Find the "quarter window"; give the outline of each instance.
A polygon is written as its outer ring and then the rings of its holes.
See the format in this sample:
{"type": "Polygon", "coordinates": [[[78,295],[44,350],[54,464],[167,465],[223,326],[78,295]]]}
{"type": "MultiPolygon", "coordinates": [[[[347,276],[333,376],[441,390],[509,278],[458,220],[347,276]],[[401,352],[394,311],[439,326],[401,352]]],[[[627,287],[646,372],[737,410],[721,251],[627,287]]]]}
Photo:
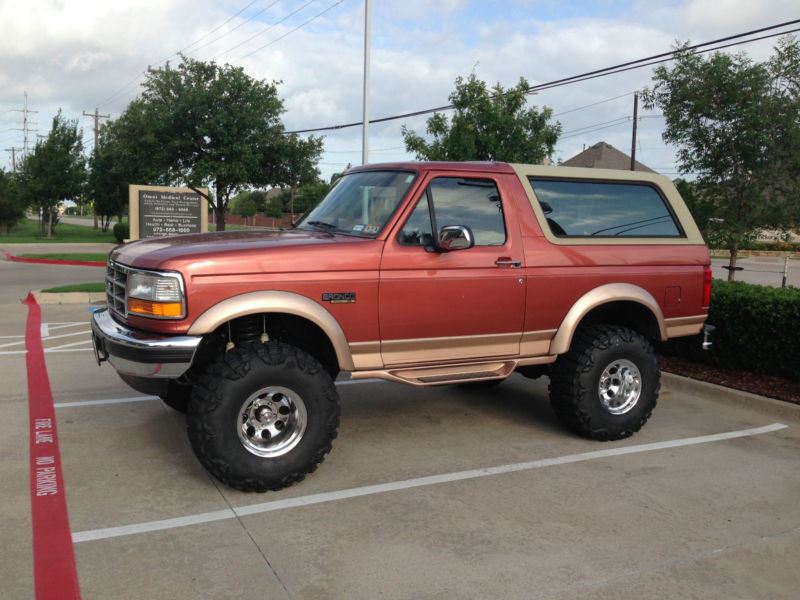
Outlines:
{"type": "Polygon", "coordinates": [[[431,246],[434,239],[428,203],[428,195],[432,203],[437,229],[450,225],[465,225],[471,229],[475,238],[475,246],[499,246],[505,244],[506,234],[499,191],[494,181],[487,179],[477,179],[441,177],[433,180],[405,224],[398,238],[403,245],[431,246]]]}
{"type": "Polygon", "coordinates": [[[644,184],[542,179],[529,178],[551,232],[558,237],[682,237],[682,233],[665,201],[654,187],[644,184]]]}

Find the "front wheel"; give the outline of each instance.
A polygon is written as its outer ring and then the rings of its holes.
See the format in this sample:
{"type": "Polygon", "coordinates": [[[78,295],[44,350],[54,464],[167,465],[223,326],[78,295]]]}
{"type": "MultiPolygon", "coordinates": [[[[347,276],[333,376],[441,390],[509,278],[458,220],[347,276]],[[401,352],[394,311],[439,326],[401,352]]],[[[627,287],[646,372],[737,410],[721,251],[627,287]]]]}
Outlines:
{"type": "Polygon", "coordinates": [[[220,481],[239,490],[261,492],[280,489],[302,479],[316,468],[330,450],[339,424],[338,396],[330,375],[316,359],[296,347],[277,342],[250,344],[232,349],[210,364],[194,389],[188,410],[188,432],[193,449],[200,462],[220,481]]]}
{"type": "Polygon", "coordinates": [[[569,352],[560,356],[553,366],[550,379],[550,392],[551,404],[558,418],[574,431],[586,437],[599,440],[615,440],[628,437],[640,429],[650,417],[656,404],[660,387],[660,371],[657,357],[650,343],[640,334],[626,327],[607,325],[596,325],[578,329],[569,352]]]}

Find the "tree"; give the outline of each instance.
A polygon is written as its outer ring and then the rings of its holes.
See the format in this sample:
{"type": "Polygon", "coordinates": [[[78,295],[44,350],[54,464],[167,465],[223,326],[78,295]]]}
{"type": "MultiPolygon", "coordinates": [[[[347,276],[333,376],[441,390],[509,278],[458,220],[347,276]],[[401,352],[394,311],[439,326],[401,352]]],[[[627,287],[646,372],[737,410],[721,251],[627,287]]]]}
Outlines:
{"type": "Polygon", "coordinates": [[[299,213],[303,213],[317,205],[327,194],[331,190],[331,185],[321,180],[317,180],[306,183],[298,188],[294,204],[295,210],[299,213]]]}
{"type": "Polygon", "coordinates": [[[25,206],[18,192],[15,179],[13,175],[0,169],[0,233],[6,233],[18,223],[25,215],[25,206]]]}
{"type": "Polygon", "coordinates": [[[561,131],[560,123],[551,123],[552,110],[546,106],[540,110],[527,106],[528,83],[523,77],[515,87],[504,90],[499,83],[490,89],[484,81],[478,80],[473,73],[466,80],[459,76],[455,82],[455,88],[449,98],[456,110],[449,120],[443,113],[436,113],[427,120],[426,131],[432,138],[431,142],[403,126],[402,133],[407,151],[415,153],[418,160],[431,160],[454,161],[477,160],[540,163],[546,157],[551,155],[561,131]]]}
{"type": "Polygon", "coordinates": [[[273,218],[278,219],[282,217],[284,211],[283,208],[283,203],[280,197],[275,197],[266,201],[265,209],[264,210],[265,215],[273,218]]]}
{"type": "Polygon", "coordinates": [[[695,173],[694,189],[699,196],[713,205],[715,235],[730,252],[728,279],[733,281],[738,250],[762,228],[786,228],[798,222],[800,130],[800,102],[798,98],[800,51],[795,38],[783,38],[771,59],[762,63],[754,62],[745,55],[716,53],[707,58],[680,47],[673,67],[659,66],[653,71],[653,88],[643,91],[644,107],[661,109],[666,120],[663,141],[676,145],[679,169],[683,173],[695,173]]]}
{"type": "Polygon", "coordinates": [[[707,243],[717,244],[718,241],[715,236],[716,229],[713,225],[717,222],[714,218],[715,210],[713,199],[711,198],[693,182],[681,178],[675,181],[675,186],[689,209],[695,222],[700,230],[707,243]]]}
{"type": "Polygon", "coordinates": [[[128,107],[123,116],[127,124],[125,129],[126,147],[134,154],[135,158],[160,177],[172,182],[184,184],[200,193],[214,209],[218,231],[225,230],[225,216],[229,201],[240,191],[251,186],[267,186],[285,183],[285,153],[293,148],[291,141],[284,136],[280,117],[284,110],[283,103],[277,93],[277,83],[252,79],[241,68],[182,57],[178,68],[165,67],[148,71],[142,96],[128,107]],[[205,194],[199,190],[207,185],[213,193],[205,194]]]}
{"type": "Polygon", "coordinates": [[[257,206],[251,194],[237,200],[235,206],[235,213],[245,219],[245,224],[247,224],[247,219],[255,215],[257,211],[257,206]]]}
{"type": "Polygon", "coordinates": [[[25,158],[21,166],[19,180],[21,192],[28,205],[35,206],[40,209],[47,237],[51,239],[56,220],[58,207],[61,202],[79,197],[83,190],[86,178],[85,159],[83,155],[82,132],[78,129],[77,121],[64,119],[60,110],[53,120],[51,129],[45,140],[38,143],[32,153],[25,158]]]}
{"type": "Polygon", "coordinates": [[[319,171],[316,166],[322,153],[323,139],[312,136],[305,140],[301,139],[296,135],[290,135],[284,141],[284,147],[282,153],[283,174],[282,181],[289,186],[289,193],[288,212],[293,215],[297,212],[304,212],[295,206],[297,190],[301,185],[316,181],[319,176],[319,171]]]}

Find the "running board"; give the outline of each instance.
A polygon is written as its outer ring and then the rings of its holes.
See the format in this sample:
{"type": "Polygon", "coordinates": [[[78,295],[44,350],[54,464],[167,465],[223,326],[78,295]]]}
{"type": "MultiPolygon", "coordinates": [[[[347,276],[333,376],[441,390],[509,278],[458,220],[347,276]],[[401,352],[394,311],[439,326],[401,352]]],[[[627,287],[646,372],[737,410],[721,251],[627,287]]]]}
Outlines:
{"type": "Polygon", "coordinates": [[[428,386],[504,379],[513,373],[517,366],[533,364],[544,364],[555,361],[555,357],[545,356],[533,358],[500,360],[441,365],[433,365],[422,367],[400,367],[388,369],[354,372],[350,375],[352,379],[360,379],[377,378],[395,382],[421,386],[428,386]]]}

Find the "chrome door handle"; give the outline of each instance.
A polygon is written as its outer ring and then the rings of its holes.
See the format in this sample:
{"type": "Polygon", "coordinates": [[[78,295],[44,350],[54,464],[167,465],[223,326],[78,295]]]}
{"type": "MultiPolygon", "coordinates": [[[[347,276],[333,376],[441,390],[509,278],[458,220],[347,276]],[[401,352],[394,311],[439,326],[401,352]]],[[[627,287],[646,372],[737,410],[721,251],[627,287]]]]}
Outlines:
{"type": "Polygon", "coordinates": [[[494,262],[498,266],[509,266],[513,268],[521,268],[521,261],[508,258],[499,258],[494,262]]]}

